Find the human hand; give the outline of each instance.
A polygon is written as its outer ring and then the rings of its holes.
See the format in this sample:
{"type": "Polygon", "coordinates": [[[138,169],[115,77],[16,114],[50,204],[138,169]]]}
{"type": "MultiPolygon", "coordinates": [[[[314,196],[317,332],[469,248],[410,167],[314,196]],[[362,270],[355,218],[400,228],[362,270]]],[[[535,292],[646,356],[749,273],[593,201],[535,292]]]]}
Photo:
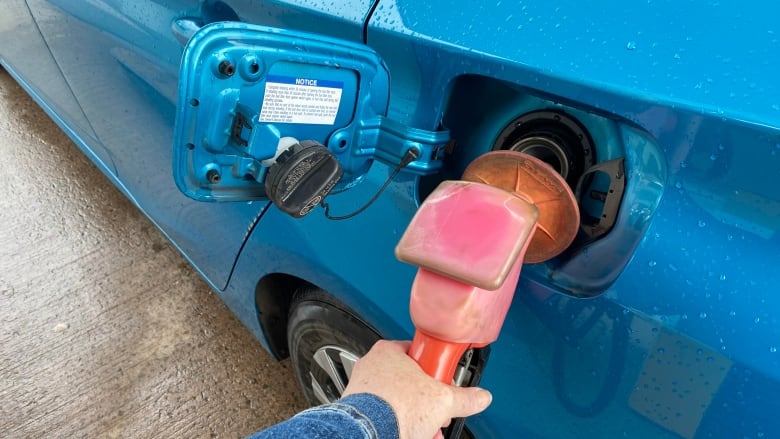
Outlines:
{"type": "Polygon", "coordinates": [[[441,438],[440,428],[453,418],[470,416],[482,412],[490,405],[493,396],[486,390],[474,387],[458,387],[444,384],[425,374],[416,362],[406,354],[410,346],[410,342],[397,342],[380,340],[354,366],[350,380],[342,396],[360,393],[371,393],[385,400],[393,409],[397,417],[400,439],[420,439],[441,438]]]}

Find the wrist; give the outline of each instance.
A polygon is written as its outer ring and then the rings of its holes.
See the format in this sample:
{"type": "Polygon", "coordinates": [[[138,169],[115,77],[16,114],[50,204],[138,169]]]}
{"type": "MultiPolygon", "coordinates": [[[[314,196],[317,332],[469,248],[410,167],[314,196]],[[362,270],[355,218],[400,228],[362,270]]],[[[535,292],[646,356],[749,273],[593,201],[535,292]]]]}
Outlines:
{"type": "Polygon", "coordinates": [[[337,403],[349,405],[353,407],[360,414],[370,421],[376,431],[378,439],[397,439],[399,436],[398,422],[396,414],[388,402],[382,398],[374,394],[368,393],[357,393],[345,397],[337,401],[337,403]]]}

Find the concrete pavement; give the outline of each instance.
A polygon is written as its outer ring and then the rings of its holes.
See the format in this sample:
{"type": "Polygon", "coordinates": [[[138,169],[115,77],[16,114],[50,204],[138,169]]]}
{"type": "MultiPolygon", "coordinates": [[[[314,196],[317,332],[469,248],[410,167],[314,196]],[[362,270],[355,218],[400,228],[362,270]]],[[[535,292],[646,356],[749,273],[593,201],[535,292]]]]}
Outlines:
{"type": "Polygon", "coordinates": [[[0,437],[241,437],[292,415],[305,406],[288,361],[278,363],[271,358],[149,221],[109,182],[7,74],[0,68],[0,162],[3,190],[0,196],[0,437]]]}

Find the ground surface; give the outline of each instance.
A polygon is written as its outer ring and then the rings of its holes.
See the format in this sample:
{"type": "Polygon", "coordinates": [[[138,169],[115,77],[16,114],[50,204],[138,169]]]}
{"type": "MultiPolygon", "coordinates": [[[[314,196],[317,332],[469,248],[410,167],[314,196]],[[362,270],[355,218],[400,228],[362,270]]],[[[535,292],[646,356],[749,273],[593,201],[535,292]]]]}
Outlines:
{"type": "Polygon", "coordinates": [[[271,358],[149,221],[102,175],[6,73],[0,68],[0,173],[4,188],[0,206],[0,437],[240,437],[292,415],[304,405],[288,362],[278,363],[271,358]]]}

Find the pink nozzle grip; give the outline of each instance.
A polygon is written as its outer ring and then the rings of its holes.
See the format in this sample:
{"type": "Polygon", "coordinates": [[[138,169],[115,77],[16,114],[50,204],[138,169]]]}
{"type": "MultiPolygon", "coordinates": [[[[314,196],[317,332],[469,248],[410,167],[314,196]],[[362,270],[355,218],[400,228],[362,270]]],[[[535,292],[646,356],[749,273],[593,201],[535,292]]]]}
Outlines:
{"type": "Polygon", "coordinates": [[[413,284],[410,303],[410,314],[416,330],[436,338],[450,342],[486,345],[497,340],[516,288],[523,260],[518,259],[505,282],[498,290],[489,291],[459,282],[423,269],[419,270],[413,284]]]}
{"type": "Polygon", "coordinates": [[[424,202],[396,248],[398,259],[420,266],[411,289],[410,314],[417,330],[431,337],[450,343],[489,344],[497,339],[515,291],[523,262],[523,256],[528,248],[538,217],[538,211],[535,206],[504,190],[480,183],[447,181],[442,183],[424,202]]]}
{"type": "Polygon", "coordinates": [[[396,248],[396,256],[399,260],[485,290],[495,290],[501,286],[529,240],[539,215],[536,207],[507,191],[481,183],[461,181],[445,181],[426,199],[410,223],[396,248]]]}

